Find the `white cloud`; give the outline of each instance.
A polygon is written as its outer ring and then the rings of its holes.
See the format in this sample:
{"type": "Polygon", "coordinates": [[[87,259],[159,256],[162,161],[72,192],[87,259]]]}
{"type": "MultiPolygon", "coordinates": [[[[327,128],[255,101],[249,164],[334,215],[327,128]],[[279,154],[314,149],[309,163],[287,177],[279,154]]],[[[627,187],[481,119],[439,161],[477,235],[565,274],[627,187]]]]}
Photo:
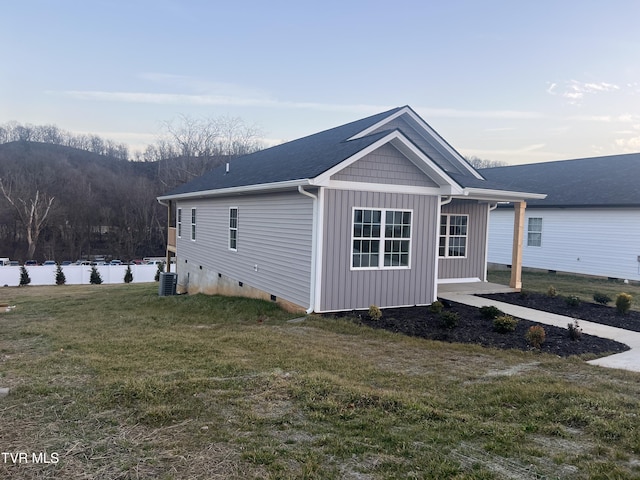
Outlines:
{"type": "Polygon", "coordinates": [[[546,91],[552,95],[558,95],[566,99],[570,105],[581,105],[585,97],[584,96],[617,91],[620,90],[620,86],[606,82],[582,82],[575,80],[571,80],[569,81],[565,81],[563,86],[559,87],[557,83],[549,82],[549,86],[546,91]]]}
{"type": "MultiPolygon", "coordinates": [[[[263,95],[255,95],[203,94],[127,92],[90,91],[74,90],[73,91],[53,92],[47,93],[58,93],[77,100],[168,105],[203,106],[249,107],[299,109],[336,112],[357,112],[367,114],[373,114],[395,107],[391,105],[355,104],[337,104],[310,102],[283,101],[263,95]]],[[[542,119],[545,115],[539,112],[531,111],[503,110],[462,110],[458,109],[422,107],[415,109],[428,118],[438,117],[455,118],[527,119],[542,119]]]]}
{"type": "Polygon", "coordinates": [[[619,115],[584,115],[572,116],[568,118],[569,120],[578,121],[600,122],[605,123],[632,123],[640,121],[640,115],[636,114],[623,114],[619,115]]]}

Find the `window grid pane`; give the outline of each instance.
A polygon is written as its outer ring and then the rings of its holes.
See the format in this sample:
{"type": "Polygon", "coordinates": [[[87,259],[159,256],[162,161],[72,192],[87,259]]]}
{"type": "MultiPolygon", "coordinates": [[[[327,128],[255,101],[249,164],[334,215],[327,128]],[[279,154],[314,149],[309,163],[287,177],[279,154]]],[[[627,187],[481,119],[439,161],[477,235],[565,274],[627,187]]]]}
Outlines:
{"type": "Polygon", "coordinates": [[[444,258],[451,257],[466,257],[466,253],[468,226],[468,215],[441,215],[439,246],[439,256],[444,258]]]}
{"type": "Polygon", "coordinates": [[[539,247],[541,246],[542,228],[542,218],[538,217],[528,218],[528,221],[527,246],[539,247]]]}
{"type": "Polygon", "coordinates": [[[191,212],[191,240],[196,240],[196,209],[192,207],[191,212]]]}
{"type": "Polygon", "coordinates": [[[229,208],[229,249],[233,250],[237,250],[238,226],[238,208],[229,208]]]}
{"type": "Polygon", "coordinates": [[[354,209],[353,225],[352,268],[409,267],[410,261],[411,211],[354,209]]]}

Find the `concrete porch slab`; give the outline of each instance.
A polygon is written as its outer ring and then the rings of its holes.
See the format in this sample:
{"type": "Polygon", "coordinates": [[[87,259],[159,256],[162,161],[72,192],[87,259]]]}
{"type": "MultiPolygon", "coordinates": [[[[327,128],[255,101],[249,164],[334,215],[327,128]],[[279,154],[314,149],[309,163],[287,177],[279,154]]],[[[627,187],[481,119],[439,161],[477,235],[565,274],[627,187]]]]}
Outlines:
{"type": "Polygon", "coordinates": [[[511,288],[507,286],[488,282],[466,282],[462,283],[446,283],[438,284],[438,297],[449,294],[481,294],[506,293],[517,292],[518,290],[511,288]]]}

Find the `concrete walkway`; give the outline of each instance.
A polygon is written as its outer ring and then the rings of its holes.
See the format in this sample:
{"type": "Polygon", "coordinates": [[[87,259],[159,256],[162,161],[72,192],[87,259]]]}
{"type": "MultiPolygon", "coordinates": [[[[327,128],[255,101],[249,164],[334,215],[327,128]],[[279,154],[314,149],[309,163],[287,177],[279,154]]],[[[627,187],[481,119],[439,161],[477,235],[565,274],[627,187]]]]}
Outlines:
{"type": "MultiPolygon", "coordinates": [[[[588,363],[605,367],[621,369],[640,372],[640,333],[582,320],[578,320],[583,333],[614,340],[629,346],[631,350],[590,361],[588,363]]],[[[464,292],[446,291],[440,291],[438,297],[451,301],[476,307],[491,305],[495,306],[505,313],[526,320],[566,328],[569,323],[573,323],[573,318],[541,311],[475,296],[464,292]]]]}

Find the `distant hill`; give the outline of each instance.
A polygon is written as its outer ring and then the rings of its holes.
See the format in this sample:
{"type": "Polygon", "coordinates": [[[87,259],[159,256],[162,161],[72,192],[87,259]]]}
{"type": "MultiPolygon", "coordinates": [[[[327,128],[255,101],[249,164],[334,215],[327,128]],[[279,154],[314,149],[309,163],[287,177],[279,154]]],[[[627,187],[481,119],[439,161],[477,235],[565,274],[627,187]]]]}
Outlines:
{"type": "MultiPolygon", "coordinates": [[[[165,244],[166,210],[155,200],[158,195],[225,161],[224,157],[164,160],[157,162],[133,162],[105,156],[79,149],[55,144],[23,141],[0,144],[0,177],[5,185],[12,187],[12,194],[21,197],[26,201],[38,191],[55,198],[49,222],[39,241],[35,259],[73,260],[90,255],[111,255],[125,260],[146,256],[164,255],[165,244]]],[[[25,233],[12,206],[0,194],[0,255],[23,261],[26,250],[25,233]]]]}

